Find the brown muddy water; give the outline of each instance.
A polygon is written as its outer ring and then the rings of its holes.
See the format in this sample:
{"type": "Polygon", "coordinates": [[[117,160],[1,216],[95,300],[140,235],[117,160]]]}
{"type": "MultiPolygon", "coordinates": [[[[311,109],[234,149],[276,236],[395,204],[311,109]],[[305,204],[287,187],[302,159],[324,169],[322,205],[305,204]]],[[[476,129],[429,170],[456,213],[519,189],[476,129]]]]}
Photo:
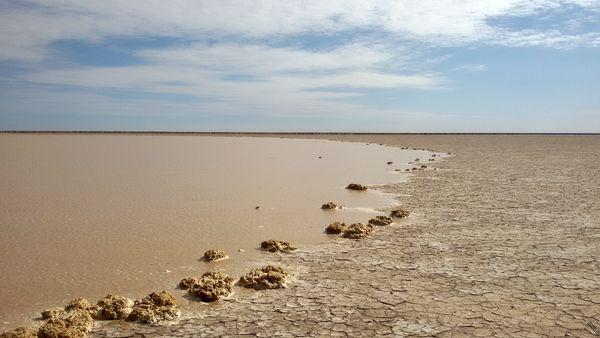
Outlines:
{"type": "Polygon", "coordinates": [[[59,306],[76,297],[85,297],[94,300],[110,293],[139,298],[154,290],[172,290],[185,308],[193,311],[199,304],[182,298],[183,293],[173,290],[180,278],[216,269],[236,277],[269,255],[258,250],[259,242],[268,239],[290,240],[301,248],[331,240],[322,229],[331,221],[365,222],[382,208],[396,204],[391,196],[371,189],[366,192],[349,191],[343,188],[351,182],[373,185],[404,181],[408,175],[394,170],[414,167],[407,163],[417,158],[426,161],[433,154],[427,151],[321,140],[299,140],[272,138],[195,136],[134,135],[97,135],[1,134],[0,140],[0,326],[3,330],[27,323],[46,307],[59,306]],[[202,253],[211,247],[229,251],[230,259],[212,263],[201,262],[202,253]],[[324,211],[319,207],[330,200],[346,207],[342,210],[324,211]]]}

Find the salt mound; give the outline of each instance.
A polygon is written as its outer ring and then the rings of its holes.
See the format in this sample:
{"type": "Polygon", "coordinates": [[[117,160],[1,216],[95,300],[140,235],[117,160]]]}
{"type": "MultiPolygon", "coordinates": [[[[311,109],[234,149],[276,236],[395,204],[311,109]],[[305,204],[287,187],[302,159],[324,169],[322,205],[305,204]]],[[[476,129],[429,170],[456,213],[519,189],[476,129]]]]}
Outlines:
{"type": "Polygon", "coordinates": [[[273,289],[285,287],[285,285],[288,274],[282,267],[268,265],[261,268],[252,269],[249,273],[243,276],[239,280],[239,285],[250,288],[253,288],[257,290],[266,289],[273,289]]]}
{"type": "Polygon", "coordinates": [[[179,283],[178,287],[185,290],[189,290],[192,285],[198,282],[199,281],[195,278],[191,277],[184,277],[179,283]]]}
{"type": "Polygon", "coordinates": [[[4,332],[5,333],[0,334],[0,338],[32,338],[37,337],[37,331],[31,328],[21,327],[19,327],[12,330],[4,332]]]}
{"type": "Polygon", "coordinates": [[[83,298],[75,298],[66,305],[65,308],[66,311],[77,310],[81,310],[86,311],[94,318],[96,318],[99,308],[97,305],[92,305],[87,299],[83,298]]]}
{"type": "Polygon", "coordinates": [[[122,319],[127,317],[131,311],[132,305],[133,302],[129,299],[124,297],[108,294],[107,296],[97,302],[98,309],[96,319],[105,320],[109,320],[122,319]]]}
{"type": "Polygon", "coordinates": [[[368,188],[365,186],[360,184],[354,183],[350,183],[346,188],[346,189],[360,191],[366,191],[368,188]]]}
{"type": "Polygon", "coordinates": [[[321,209],[336,209],[338,206],[333,202],[328,202],[324,204],[321,207],[321,209]]]}
{"type": "Polygon", "coordinates": [[[373,225],[380,226],[385,226],[389,225],[393,222],[391,218],[386,216],[377,216],[374,218],[370,219],[368,223],[373,225]]]}
{"type": "Polygon", "coordinates": [[[46,320],[49,319],[54,319],[62,317],[66,314],[66,312],[63,308],[55,307],[54,308],[48,309],[41,312],[41,317],[46,320]]]}
{"type": "Polygon", "coordinates": [[[391,217],[399,218],[403,218],[408,217],[410,213],[407,209],[401,207],[397,207],[393,209],[390,214],[391,217]]]}
{"type": "Polygon", "coordinates": [[[75,309],[64,313],[66,314],[59,318],[54,318],[49,320],[38,329],[38,337],[43,338],[49,338],[82,337],[91,331],[94,325],[94,320],[87,310],[75,309]]]}
{"type": "Polygon", "coordinates": [[[343,231],[343,237],[353,239],[361,239],[366,237],[372,233],[373,229],[372,225],[369,224],[365,225],[361,223],[356,223],[351,225],[343,231]]]}
{"type": "Polygon", "coordinates": [[[287,252],[296,250],[298,248],[294,247],[291,243],[285,241],[273,240],[266,240],[268,241],[263,241],[261,244],[261,248],[264,250],[271,252],[275,252],[279,251],[283,252],[287,252]]]}
{"type": "Polygon", "coordinates": [[[226,251],[217,249],[208,249],[204,254],[204,260],[208,262],[213,261],[225,259],[228,257],[228,253],[226,251]]]}
{"type": "Polygon", "coordinates": [[[126,320],[144,323],[156,323],[165,320],[172,320],[178,317],[181,313],[178,309],[173,295],[165,291],[158,293],[154,292],[143,298],[135,301],[133,308],[130,314],[128,316],[126,320]]]}
{"type": "Polygon", "coordinates": [[[346,228],[346,223],[334,222],[330,224],[325,228],[325,232],[328,234],[339,234],[343,232],[346,228]]]}
{"type": "Polygon", "coordinates": [[[218,272],[208,272],[200,276],[202,277],[189,287],[189,293],[200,298],[201,301],[206,302],[212,302],[228,296],[233,292],[233,284],[234,280],[228,275],[218,272]]]}

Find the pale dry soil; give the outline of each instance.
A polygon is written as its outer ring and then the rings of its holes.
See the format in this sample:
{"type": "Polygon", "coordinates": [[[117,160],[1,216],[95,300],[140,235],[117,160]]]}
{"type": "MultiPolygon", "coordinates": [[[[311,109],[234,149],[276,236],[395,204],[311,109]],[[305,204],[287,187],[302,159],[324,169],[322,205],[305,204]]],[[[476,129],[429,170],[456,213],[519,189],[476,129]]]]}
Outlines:
{"type": "Polygon", "coordinates": [[[481,136],[311,135],[294,137],[325,138],[427,148],[456,153],[454,157],[435,165],[440,170],[415,173],[408,183],[383,187],[385,191],[397,193],[399,202],[414,211],[409,219],[387,227],[378,227],[371,238],[358,241],[341,239],[332,243],[298,250],[295,254],[270,255],[268,259],[296,271],[296,280],[286,289],[246,293],[240,292],[232,299],[207,308],[202,318],[186,319],[172,325],[119,327],[112,325],[98,328],[94,334],[98,336],[162,335],[175,336],[255,335],[310,336],[320,335],[405,336],[593,336],[594,331],[586,322],[598,323],[600,314],[600,136],[481,136]]]}

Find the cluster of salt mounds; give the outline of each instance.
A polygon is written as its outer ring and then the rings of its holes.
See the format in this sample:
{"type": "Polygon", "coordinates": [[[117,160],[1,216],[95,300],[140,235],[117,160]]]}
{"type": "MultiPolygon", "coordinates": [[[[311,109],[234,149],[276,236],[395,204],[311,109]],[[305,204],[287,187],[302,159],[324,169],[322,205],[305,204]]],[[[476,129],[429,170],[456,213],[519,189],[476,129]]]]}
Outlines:
{"type": "Polygon", "coordinates": [[[4,338],[15,337],[40,337],[45,338],[68,337],[82,337],[90,333],[94,326],[96,320],[117,320],[124,319],[130,321],[146,323],[155,323],[166,320],[173,320],[181,314],[178,309],[173,295],[165,291],[158,293],[154,292],[139,300],[133,301],[127,298],[109,294],[92,305],[86,298],[77,298],[71,301],[63,308],[56,307],[42,311],[41,316],[46,322],[41,325],[37,331],[22,327],[3,333],[0,337],[4,338]]]}

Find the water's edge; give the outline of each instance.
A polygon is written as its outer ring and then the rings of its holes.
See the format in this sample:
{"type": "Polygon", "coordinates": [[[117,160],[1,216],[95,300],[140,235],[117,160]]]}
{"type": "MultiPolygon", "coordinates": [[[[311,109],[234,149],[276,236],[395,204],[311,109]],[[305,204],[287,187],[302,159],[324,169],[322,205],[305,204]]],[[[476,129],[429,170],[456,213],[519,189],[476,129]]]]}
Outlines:
{"type": "MultiPolygon", "coordinates": [[[[252,312],[256,310],[249,307],[254,300],[261,299],[260,303],[276,301],[268,299],[277,293],[284,298],[277,301],[281,302],[290,299],[280,294],[290,290],[287,289],[268,291],[253,291],[239,290],[243,293],[236,294],[229,298],[213,304],[207,304],[208,308],[204,312],[184,311],[180,317],[173,321],[156,324],[150,326],[120,321],[100,322],[91,335],[101,337],[123,334],[139,334],[160,335],[160,330],[156,332],[156,328],[165,328],[167,332],[177,331],[181,328],[187,327],[194,323],[194,320],[204,320],[208,317],[221,316],[220,311],[227,312],[227,308],[233,305],[248,306],[247,310],[252,312]]],[[[275,264],[284,266],[293,273],[293,282],[299,282],[308,274],[314,276],[308,267],[298,264],[294,266],[287,262],[293,255],[302,262],[306,261],[305,257],[316,255],[321,257],[332,256],[343,256],[347,249],[344,245],[351,245],[354,240],[340,239],[341,240],[330,243],[321,243],[306,245],[290,255],[286,254],[278,254],[266,260],[252,262],[258,264],[275,264]]],[[[310,133],[275,134],[267,133],[263,134],[259,133],[249,135],[245,133],[235,134],[226,133],[226,136],[241,137],[249,136],[254,137],[324,140],[338,142],[371,144],[360,140],[341,140],[327,137],[321,138],[312,138],[310,133]]],[[[407,172],[408,178],[401,182],[390,182],[376,186],[370,185],[370,189],[389,196],[395,201],[394,206],[401,205],[400,201],[404,195],[392,192],[399,186],[411,184],[415,178],[415,174],[407,172]]],[[[447,154],[447,156],[441,156],[433,163],[426,163],[436,170],[438,165],[450,159],[456,154],[431,149],[403,147],[397,145],[385,144],[380,143],[379,145],[393,148],[417,150],[425,150],[433,154],[447,154]]],[[[381,205],[376,210],[384,212],[388,211],[392,206],[381,205]]],[[[246,332],[224,332],[222,334],[246,334],[246,332]]],[[[320,136],[331,135],[331,133],[325,133],[320,136]]],[[[370,238],[360,240],[367,242],[370,238]]]]}

